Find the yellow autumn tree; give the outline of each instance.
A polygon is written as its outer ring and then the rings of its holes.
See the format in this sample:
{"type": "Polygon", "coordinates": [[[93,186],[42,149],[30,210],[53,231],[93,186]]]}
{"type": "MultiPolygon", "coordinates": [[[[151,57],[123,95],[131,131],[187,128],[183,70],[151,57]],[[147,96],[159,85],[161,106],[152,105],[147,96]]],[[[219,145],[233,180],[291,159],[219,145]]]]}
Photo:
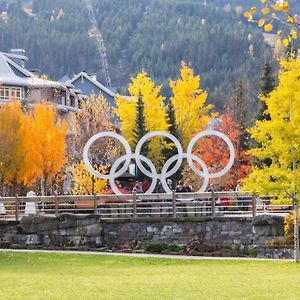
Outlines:
{"type": "Polygon", "coordinates": [[[48,182],[58,174],[66,163],[66,146],[67,126],[64,121],[61,123],[56,120],[56,112],[54,107],[47,104],[40,103],[34,105],[34,111],[32,115],[33,120],[32,129],[32,141],[34,145],[34,149],[32,159],[32,163],[34,163],[39,171],[42,179],[42,193],[47,196],[47,190],[48,182]]]}
{"type": "MultiPolygon", "coordinates": [[[[133,133],[136,123],[136,117],[137,99],[142,99],[144,107],[145,125],[147,131],[168,131],[168,126],[166,118],[166,108],[164,102],[164,97],[160,95],[161,86],[156,86],[149,76],[145,72],[141,72],[136,77],[132,78],[128,89],[131,97],[127,98],[124,98],[118,94],[116,101],[117,103],[117,107],[115,111],[121,122],[121,128],[122,134],[133,148],[135,142],[133,133]]],[[[150,140],[149,145],[149,157],[157,167],[160,165],[163,158],[162,149],[165,148],[161,145],[165,144],[163,137],[155,137],[150,140]]]]}
{"type": "MultiPolygon", "coordinates": [[[[71,170],[73,177],[73,182],[72,193],[76,195],[102,194],[104,192],[108,182],[107,180],[97,178],[88,171],[82,161],[79,162],[72,165],[71,170]]],[[[94,168],[98,171],[103,174],[107,174],[107,168],[105,167],[94,166],[94,168]]]]}
{"type": "Polygon", "coordinates": [[[184,63],[182,63],[180,74],[181,74],[180,78],[175,81],[170,81],[170,85],[173,95],[170,100],[172,101],[174,107],[178,132],[181,138],[183,147],[186,148],[192,136],[199,131],[204,130],[210,118],[210,112],[213,107],[212,105],[206,105],[207,96],[207,92],[200,88],[200,76],[196,76],[191,68],[184,63]]]}
{"type": "Polygon", "coordinates": [[[275,25],[280,24],[281,29],[277,31],[278,38],[277,43],[277,47],[281,45],[281,44],[287,47],[293,44],[293,41],[297,39],[299,34],[300,28],[300,24],[299,19],[292,6],[291,1],[283,0],[257,0],[258,4],[257,6],[252,6],[249,10],[244,12],[244,17],[250,22],[255,22],[259,27],[263,28],[265,32],[274,32],[275,25]]]}
{"type": "Polygon", "coordinates": [[[300,60],[295,59],[283,60],[280,62],[281,68],[279,75],[279,84],[269,95],[259,97],[265,103],[267,108],[264,114],[269,116],[265,120],[257,121],[255,125],[250,131],[252,138],[256,140],[259,146],[251,150],[252,155],[257,158],[260,162],[253,170],[244,182],[243,189],[257,192],[262,195],[270,193],[276,194],[283,199],[287,196],[294,197],[299,190],[300,186],[300,169],[297,165],[300,160],[300,107],[299,103],[300,95],[300,60]]]}
{"type": "Polygon", "coordinates": [[[3,189],[3,185],[13,188],[13,194],[15,194],[17,185],[22,185],[29,186],[35,182],[39,174],[39,170],[36,168],[34,155],[31,151],[33,148],[32,144],[31,129],[31,118],[23,113],[21,107],[20,102],[16,101],[12,101],[11,103],[3,104],[0,109],[0,163],[1,185],[1,189],[3,189]]]}

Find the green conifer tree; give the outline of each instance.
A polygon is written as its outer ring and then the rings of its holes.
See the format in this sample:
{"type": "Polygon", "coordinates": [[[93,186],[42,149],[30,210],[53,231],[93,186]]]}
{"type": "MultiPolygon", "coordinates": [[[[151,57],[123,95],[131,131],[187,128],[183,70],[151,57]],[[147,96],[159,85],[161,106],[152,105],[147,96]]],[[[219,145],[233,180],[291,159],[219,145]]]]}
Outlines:
{"type": "MultiPolygon", "coordinates": [[[[175,110],[173,104],[171,100],[170,99],[167,105],[167,112],[166,110],[169,133],[176,137],[181,143],[180,135],[178,131],[178,127],[176,123],[176,119],[175,110]]],[[[166,138],[165,141],[172,147],[170,148],[166,148],[163,150],[163,154],[165,158],[165,161],[177,154],[178,154],[178,151],[176,147],[172,142],[170,145],[170,140],[166,138]]],[[[181,168],[170,178],[174,181],[177,181],[181,179],[182,175],[182,168],[181,168]]],[[[174,166],[176,162],[170,166],[170,169],[174,166]]]]}
{"type": "MultiPolygon", "coordinates": [[[[148,133],[148,131],[146,127],[144,111],[144,102],[141,96],[141,94],[138,98],[138,101],[136,107],[136,117],[135,126],[133,130],[134,144],[134,150],[139,141],[144,135],[148,133]]],[[[147,156],[149,152],[149,141],[147,140],[143,145],[140,154],[146,157],[148,157],[147,156]]],[[[139,180],[141,180],[145,178],[145,176],[141,171],[137,169],[137,176],[139,180]]],[[[146,165],[145,167],[148,169],[146,165]]]]}
{"type": "Polygon", "coordinates": [[[272,68],[270,63],[266,63],[264,66],[261,78],[260,79],[260,86],[259,84],[260,89],[260,93],[264,96],[268,95],[275,87],[275,79],[272,75],[272,68]]]}
{"type": "MultiPolygon", "coordinates": [[[[275,79],[272,75],[272,68],[269,62],[264,65],[262,75],[260,78],[260,86],[259,84],[260,89],[260,93],[261,95],[266,97],[275,87],[275,79]]],[[[262,121],[263,120],[270,120],[270,116],[265,114],[266,109],[267,111],[267,106],[265,102],[260,101],[259,106],[260,104],[260,107],[257,119],[262,121]]]]}

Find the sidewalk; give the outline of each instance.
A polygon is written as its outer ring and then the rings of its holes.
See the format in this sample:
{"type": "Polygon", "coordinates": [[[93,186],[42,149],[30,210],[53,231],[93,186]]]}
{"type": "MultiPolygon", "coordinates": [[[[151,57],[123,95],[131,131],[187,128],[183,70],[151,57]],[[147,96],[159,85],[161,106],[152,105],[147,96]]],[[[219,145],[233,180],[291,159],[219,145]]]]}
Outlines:
{"type": "Polygon", "coordinates": [[[45,253],[62,254],[66,254],[66,255],[70,254],[75,255],[73,254],[84,255],[95,255],[118,256],[124,257],[145,258],[169,259],[186,260],[215,260],[226,261],[230,260],[235,261],[239,260],[242,261],[261,261],[294,262],[294,260],[290,259],[277,259],[255,258],[231,257],[212,257],[196,256],[174,255],[153,254],[135,253],[102,252],[90,251],[71,251],[65,250],[67,251],[61,250],[39,250],[17,249],[0,249],[0,253],[3,252],[26,253],[45,253]]]}

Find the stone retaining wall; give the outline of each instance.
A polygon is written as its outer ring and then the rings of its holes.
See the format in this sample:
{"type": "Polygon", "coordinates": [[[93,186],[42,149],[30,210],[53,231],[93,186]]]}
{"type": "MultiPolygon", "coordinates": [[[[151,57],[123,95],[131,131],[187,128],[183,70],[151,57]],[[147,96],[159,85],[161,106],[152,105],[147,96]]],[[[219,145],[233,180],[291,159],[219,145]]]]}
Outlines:
{"type": "Polygon", "coordinates": [[[255,217],[254,219],[245,217],[229,217],[177,219],[150,219],[124,220],[101,220],[99,216],[91,215],[85,216],[81,216],[69,214],[64,214],[56,218],[34,215],[22,218],[21,223],[0,221],[0,240],[3,245],[13,247],[59,248],[68,247],[102,248],[102,247],[119,249],[124,245],[135,243],[149,244],[152,243],[166,243],[171,244],[184,245],[193,239],[202,239],[207,245],[218,246],[247,245],[264,245],[265,241],[274,237],[283,235],[283,217],[263,215],[255,217]]]}
{"type": "Polygon", "coordinates": [[[268,247],[264,246],[266,247],[258,247],[256,248],[257,252],[257,257],[260,258],[264,258],[283,259],[293,259],[294,255],[294,250],[292,247],[288,248],[282,248],[268,247]]]}

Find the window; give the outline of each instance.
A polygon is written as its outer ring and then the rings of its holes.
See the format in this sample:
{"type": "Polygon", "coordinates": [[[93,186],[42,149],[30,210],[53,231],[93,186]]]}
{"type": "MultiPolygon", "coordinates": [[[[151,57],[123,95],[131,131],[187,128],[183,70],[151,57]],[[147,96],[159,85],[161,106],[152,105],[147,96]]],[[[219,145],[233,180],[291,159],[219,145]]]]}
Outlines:
{"type": "Polygon", "coordinates": [[[22,100],[23,100],[24,96],[23,89],[19,87],[9,87],[1,86],[0,89],[0,100],[8,101],[13,99],[22,100]]]}

